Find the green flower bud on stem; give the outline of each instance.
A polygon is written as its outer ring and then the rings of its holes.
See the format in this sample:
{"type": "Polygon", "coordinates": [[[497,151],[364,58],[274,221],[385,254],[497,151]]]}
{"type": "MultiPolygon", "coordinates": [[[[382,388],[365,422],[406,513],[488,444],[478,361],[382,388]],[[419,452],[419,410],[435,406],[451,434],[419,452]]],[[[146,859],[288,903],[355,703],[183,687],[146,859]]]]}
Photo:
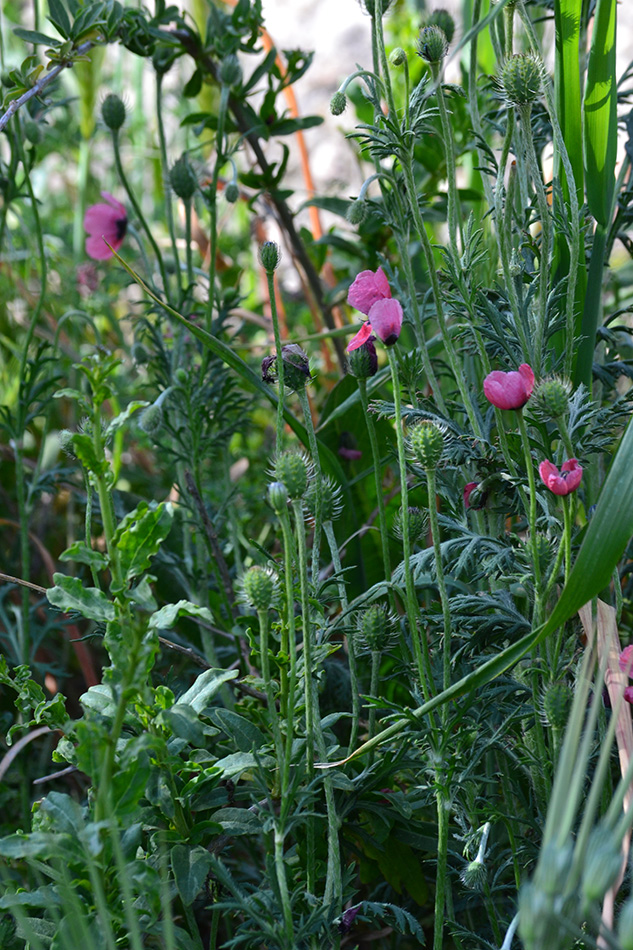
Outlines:
{"type": "Polygon", "coordinates": [[[385,608],[379,605],[373,605],[362,613],[359,619],[358,631],[362,641],[372,652],[381,652],[386,646],[390,638],[390,618],[385,608]]]}
{"type": "Polygon", "coordinates": [[[483,891],[487,880],[487,874],[485,866],[482,861],[474,860],[469,863],[466,868],[462,870],[460,876],[463,883],[468,889],[475,891],[483,891]]]}
{"type": "Polygon", "coordinates": [[[268,492],[268,500],[276,514],[278,515],[287,509],[288,501],[288,492],[284,484],[280,481],[275,481],[269,485],[268,492]]]}
{"type": "Polygon", "coordinates": [[[368,205],[364,199],[358,198],[349,205],[346,216],[349,223],[355,226],[360,225],[365,219],[367,217],[368,205]]]}
{"type": "Polygon", "coordinates": [[[219,72],[219,77],[222,84],[230,87],[240,85],[242,78],[242,70],[238,58],[235,54],[230,54],[221,61],[219,72]]]}
{"type": "Polygon", "coordinates": [[[439,26],[433,25],[424,27],[421,31],[416,42],[416,48],[418,55],[430,64],[435,65],[440,63],[445,57],[448,51],[448,44],[446,36],[443,30],[439,26]]]}
{"type": "Polygon", "coordinates": [[[268,610],[272,603],[275,591],[275,580],[273,575],[266,569],[258,566],[253,566],[244,575],[242,581],[242,586],[245,598],[251,606],[257,610],[268,610]]]}
{"type": "Polygon", "coordinates": [[[520,53],[512,56],[504,63],[500,76],[501,87],[508,102],[517,106],[525,106],[534,102],[538,97],[541,91],[541,64],[533,55],[520,53]]]}
{"type": "Polygon", "coordinates": [[[432,421],[424,420],[413,428],[409,435],[409,443],[413,456],[426,469],[435,469],[440,461],[444,447],[444,435],[442,429],[432,421]]]}
{"type": "Polygon", "coordinates": [[[196,176],[186,156],[182,155],[173,165],[169,173],[170,184],[175,194],[184,201],[189,201],[195,193],[198,184],[196,176]]]}
{"type": "Polygon", "coordinates": [[[533,394],[533,407],[539,409],[547,416],[552,419],[557,419],[566,415],[569,409],[569,398],[571,391],[571,385],[568,381],[554,377],[540,381],[533,394]]]}
{"type": "Polygon", "coordinates": [[[389,59],[390,63],[395,67],[399,67],[403,65],[407,60],[407,56],[405,50],[400,47],[396,47],[391,53],[389,59]]]}
{"type": "Polygon", "coordinates": [[[116,94],[110,94],[105,99],[102,104],[101,110],[103,121],[108,128],[113,131],[117,131],[123,126],[126,116],[126,109],[122,100],[116,94]]]}
{"type": "Polygon", "coordinates": [[[258,254],[260,264],[267,273],[273,273],[277,268],[281,260],[281,252],[279,247],[275,242],[267,241],[260,246],[258,254]]]}
{"type": "Polygon", "coordinates": [[[227,202],[231,204],[235,203],[239,198],[239,187],[235,181],[230,181],[226,186],[224,190],[224,195],[227,202]]]}
{"type": "Polygon", "coordinates": [[[305,457],[297,452],[288,451],[283,453],[275,460],[275,476],[284,485],[291,500],[297,500],[303,497],[308,487],[309,475],[309,467],[305,457]]]}
{"type": "Polygon", "coordinates": [[[542,699],[542,708],[546,723],[555,729],[563,729],[566,725],[573,697],[572,691],[569,685],[563,682],[549,684],[544,691],[542,699]]]}
{"type": "Polygon", "coordinates": [[[437,9],[430,13],[424,22],[424,26],[436,26],[440,28],[445,35],[448,45],[452,42],[455,31],[455,21],[449,12],[444,9],[437,9]]]}
{"type": "Polygon", "coordinates": [[[330,101],[330,111],[332,115],[337,116],[341,115],[345,110],[347,103],[347,99],[344,92],[337,91],[332,97],[330,101]]]}

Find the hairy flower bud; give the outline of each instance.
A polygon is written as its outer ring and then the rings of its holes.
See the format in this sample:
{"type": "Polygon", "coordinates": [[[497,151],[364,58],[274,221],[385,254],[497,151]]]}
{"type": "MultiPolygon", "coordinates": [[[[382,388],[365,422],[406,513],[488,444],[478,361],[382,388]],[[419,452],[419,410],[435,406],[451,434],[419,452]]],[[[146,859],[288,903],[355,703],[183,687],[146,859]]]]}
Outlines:
{"type": "Polygon", "coordinates": [[[553,377],[541,381],[537,386],[533,395],[534,407],[542,412],[549,418],[556,419],[566,415],[569,409],[569,398],[571,390],[571,384],[566,380],[553,377]]]}
{"type": "MultiPolygon", "coordinates": [[[[408,506],[409,532],[409,539],[411,543],[418,543],[425,540],[428,530],[428,517],[425,511],[415,506],[408,506]]],[[[394,534],[400,539],[404,537],[403,530],[403,509],[401,507],[396,514],[393,525],[394,534]]]]}
{"type": "Polygon", "coordinates": [[[438,25],[430,25],[425,27],[420,32],[416,44],[416,48],[418,55],[430,64],[438,64],[446,57],[448,50],[448,44],[446,36],[443,30],[438,25]]]}
{"type": "Polygon", "coordinates": [[[275,591],[275,581],[274,576],[271,572],[260,566],[252,566],[244,575],[242,579],[242,587],[244,595],[248,603],[257,610],[268,610],[272,603],[275,591]]]}
{"type": "Polygon", "coordinates": [[[304,455],[296,452],[288,451],[278,456],[275,462],[275,476],[285,487],[291,500],[297,500],[303,497],[307,489],[310,472],[308,463],[304,455]]]}
{"type": "Polygon", "coordinates": [[[566,725],[570,709],[573,696],[571,688],[567,683],[561,682],[548,684],[545,689],[542,698],[542,707],[544,716],[548,725],[555,729],[562,730],[566,725]]]}
{"type": "Polygon", "coordinates": [[[284,385],[294,392],[305,389],[306,384],[310,381],[311,375],[308,356],[299,344],[286,344],[282,346],[282,356],[284,372],[284,385]]]}
{"type": "Polygon", "coordinates": [[[262,244],[259,249],[258,256],[261,266],[265,269],[267,273],[273,273],[277,268],[281,260],[281,252],[279,247],[274,241],[267,241],[262,244]]]}
{"type": "Polygon", "coordinates": [[[121,99],[116,94],[110,94],[104,99],[101,109],[102,117],[105,124],[111,131],[117,131],[123,126],[126,116],[126,110],[125,105],[121,99]]]}
{"type": "Polygon", "coordinates": [[[320,484],[315,480],[311,482],[304,500],[306,509],[313,519],[316,515],[317,499],[319,495],[321,506],[321,518],[324,523],[335,520],[339,515],[342,509],[341,488],[329,476],[321,479],[320,484]]]}
{"type": "Polygon", "coordinates": [[[198,184],[196,176],[188,160],[186,155],[182,155],[174,164],[170,170],[169,175],[170,184],[175,194],[184,201],[189,201],[195,193],[198,184]]]}
{"type": "Polygon", "coordinates": [[[154,403],[145,409],[140,418],[139,423],[141,429],[147,434],[152,436],[159,432],[162,427],[163,421],[163,411],[161,406],[154,403]]]}
{"type": "Polygon", "coordinates": [[[434,422],[425,420],[413,427],[409,435],[409,444],[414,457],[426,469],[435,469],[440,461],[444,447],[444,434],[441,428],[434,422]]]}
{"type": "Polygon", "coordinates": [[[500,84],[505,96],[509,103],[519,106],[523,106],[533,103],[538,97],[541,90],[541,64],[534,56],[528,53],[515,54],[505,61],[500,74],[500,84]]]}
{"type": "Polygon", "coordinates": [[[396,47],[391,53],[389,57],[390,63],[395,67],[399,67],[403,65],[407,60],[407,56],[405,50],[400,47],[396,47]]]}
{"type": "Polygon", "coordinates": [[[487,878],[487,873],[483,861],[475,860],[470,862],[462,871],[460,875],[463,884],[469,889],[475,891],[482,891],[485,886],[487,878]]]}
{"type": "Polygon", "coordinates": [[[346,217],[349,223],[354,226],[358,226],[364,221],[367,216],[368,208],[367,200],[359,198],[350,204],[347,210],[346,217]]]}
{"type": "Polygon", "coordinates": [[[284,484],[280,481],[275,481],[268,486],[268,500],[275,513],[279,515],[286,510],[288,502],[288,493],[284,484]]]}
{"type": "Polygon", "coordinates": [[[345,110],[347,103],[347,99],[345,93],[339,91],[335,92],[330,101],[330,111],[332,115],[337,116],[341,115],[345,110]]]}
{"type": "Polygon", "coordinates": [[[239,187],[235,181],[230,181],[226,186],[224,190],[224,194],[225,198],[228,203],[232,204],[238,201],[239,197],[239,187]]]}
{"type": "Polygon", "coordinates": [[[378,360],[374,341],[374,337],[369,337],[362,345],[348,353],[348,361],[349,369],[353,376],[360,379],[366,379],[374,376],[378,370],[378,360]]]}
{"type": "Polygon", "coordinates": [[[386,647],[390,637],[390,618],[385,608],[379,605],[372,605],[360,615],[358,626],[358,632],[363,643],[373,652],[380,652],[386,647]]]}
{"type": "Polygon", "coordinates": [[[222,60],[219,69],[219,76],[221,84],[230,87],[240,85],[242,78],[242,70],[238,58],[235,54],[230,54],[222,60]]]}

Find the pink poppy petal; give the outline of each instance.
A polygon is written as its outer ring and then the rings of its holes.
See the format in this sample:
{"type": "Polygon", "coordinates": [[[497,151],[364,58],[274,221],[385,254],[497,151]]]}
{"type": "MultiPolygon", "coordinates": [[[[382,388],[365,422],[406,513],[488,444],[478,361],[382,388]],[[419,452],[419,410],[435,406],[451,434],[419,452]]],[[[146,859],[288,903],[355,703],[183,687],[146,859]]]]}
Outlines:
{"type": "Polygon", "coordinates": [[[102,236],[98,235],[92,235],[86,238],[85,249],[87,255],[94,260],[106,260],[112,257],[112,251],[105,242],[102,236]]]}
{"type": "Polygon", "coordinates": [[[469,482],[464,486],[463,493],[463,500],[465,508],[467,509],[471,506],[469,500],[473,490],[477,487],[478,483],[476,482],[469,482]]]}
{"type": "Polygon", "coordinates": [[[357,275],[348,292],[348,303],[356,309],[367,315],[373,304],[379,300],[391,297],[391,291],[386,276],[379,267],[375,273],[369,270],[364,271],[357,275]]]}
{"type": "Polygon", "coordinates": [[[517,371],[506,372],[498,371],[493,371],[485,378],[483,386],[486,397],[492,404],[501,409],[521,409],[528,400],[532,392],[534,384],[534,375],[532,369],[526,364],[522,364],[517,371]]]}
{"type": "Polygon", "coordinates": [[[524,384],[526,396],[526,401],[531,395],[534,387],[535,379],[534,373],[532,369],[529,365],[524,363],[519,366],[518,371],[519,375],[522,377],[524,384]]]}
{"type": "Polygon", "coordinates": [[[403,319],[403,312],[399,301],[389,298],[376,301],[372,306],[368,315],[371,326],[378,337],[388,346],[395,344],[399,337],[401,331],[403,319]]]}
{"type": "Polygon", "coordinates": [[[619,657],[619,665],[621,670],[628,675],[631,676],[633,669],[633,644],[632,644],[624,648],[619,657]]]}
{"type": "Polygon", "coordinates": [[[628,704],[633,704],[633,687],[630,686],[625,688],[624,693],[624,699],[628,704]]]}
{"type": "Polygon", "coordinates": [[[352,339],[347,347],[347,351],[350,352],[360,347],[368,340],[372,333],[372,325],[368,322],[366,322],[352,339]]]}
{"type": "Polygon", "coordinates": [[[101,192],[101,197],[117,212],[119,216],[127,217],[127,213],[124,205],[120,202],[111,194],[107,192],[101,192]]]}

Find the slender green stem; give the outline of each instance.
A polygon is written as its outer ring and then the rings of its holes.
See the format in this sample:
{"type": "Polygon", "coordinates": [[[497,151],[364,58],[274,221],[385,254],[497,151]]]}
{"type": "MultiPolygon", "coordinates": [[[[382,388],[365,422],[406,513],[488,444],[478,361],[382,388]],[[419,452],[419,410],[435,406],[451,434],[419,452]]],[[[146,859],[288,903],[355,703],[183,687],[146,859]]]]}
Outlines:
{"type": "MultiPolygon", "coordinates": [[[[381,655],[380,651],[371,650],[371,666],[370,695],[373,699],[378,698],[381,655]]],[[[369,710],[368,725],[368,739],[372,739],[375,733],[376,708],[372,705],[369,710]]],[[[369,763],[373,762],[373,751],[370,752],[369,763]]]]}
{"type": "Polygon", "coordinates": [[[185,210],[185,231],[186,253],[187,283],[190,291],[194,283],[193,261],[192,252],[192,230],[191,226],[192,206],[192,199],[184,200],[185,210]]]}
{"type": "Polygon", "coordinates": [[[286,622],[281,625],[281,652],[280,695],[281,712],[286,721],[286,747],[282,783],[283,787],[288,787],[294,735],[295,695],[297,679],[296,648],[296,629],[295,620],[293,566],[294,554],[294,544],[287,510],[276,511],[282,530],[284,557],[284,569],[286,612],[286,622]]]}
{"type": "Polygon", "coordinates": [[[539,560],[537,529],[537,509],[536,486],[534,472],[534,467],[526,424],[521,408],[516,413],[523,447],[529,490],[528,520],[534,581],[534,601],[533,626],[536,627],[541,622],[542,600],[540,558],[539,560]]]}
{"type": "MultiPolygon", "coordinates": [[[[436,473],[434,469],[427,469],[426,474],[429,510],[429,521],[433,545],[436,577],[442,609],[443,621],[443,689],[448,689],[450,681],[451,645],[451,623],[450,606],[443,569],[438,518],[436,504],[436,473]]],[[[442,720],[445,722],[449,714],[449,706],[444,706],[442,712],[442,720]]]]}
{"type": "Polygon", "coordinates": [[[564,540],[565,562],[565,584],[567,583],[571,568],[571,546],[572,526],[573,520],[572,516],[574,504],[574,495],[562,497],[563,508],[564,528],[564,532],[563,536],[564,540]]]}
{"type": "MultiPolygon", "coordinates": [[[[352,752],[356,744],[358,734],[360,711],[358,674],[354,642],[353,637],[346,637],[352,706],[352,721],[349,742],[348,755],[352,752]]],[[[339,578],[338,584],[339,596],[343,612],[348,609],[348,601],[345,583],[342,577],[342,566],[332,523],[330,520],[324,522],[323,528],[327,539],[335,572],[339,578]]]]}
{"type": "Polygon", "coordinates": [[[381,475],[381,461],[374,422],[373,418],[369,410],[369,403],[366,380],[359,378],[357,381],[367,430],[370,443],[372,458],[372,465],[374,477],[382,550],[383,565],[386,579],[391,580],[391,561],[389,549],[389,541],[384,498],[381,475]]]}
{"type": "MultiPolygon", "coordinates": [[[[281,770],[282,784],[284,779],[283,764],[283,747],[275,699],[273,683],[271,678],[268,640],[269,636],[269,617],[268,610],[262,609],[257,611],[260,628],[260,655],[261,669],[267,702],[269,723],[271,727],[278,766],[281,770]]],[[[282,795],[286,794],[288,790],[281,785],[282,795]]]]}
{"type": "Polygon", "coordinates": [[[134,210],[136,216],[154,252],[161,276],[165,296],[169,301],[169,286],[166,272],[161,252],[133,191],[130,186],[122,166],[120,151],[118,130],[112,130],[112,140],[115,163],[118,175],[122,185],[134,210]]]}
{"type": "Polygon", "coordinates": [[[209,283],[208,300],[206,318],[206,331],[211,333],[213,318],[213,309],[215,301],[215,287],[217,244],[217,191],[220,171],[226,160],[224,144],[224,131],[230,95],[230,88],[223,84],[221,88],[217,119],[216,144],[216,157],[211,184],[207,192],[210,216],[209,283]]]}
{"type": "Polygon", "coordinates": [[[394,100],[384,41],[383,22],[380,10],[379,17],[373,17],[375,24],[376,45],[380,64],[383,83],[390,117],[397,122],[397,112],[394,100]]]}
{"type": "Polygon", "coordinates": [[[282,342],[276,304],[274,274],[274,270],[266,270],[267,281],[276,353],[276,369],[279,395],[277,407],[276,428],[276,456],[282,452],[284,427],[284,399],[285,395],[284,368],[282,353],[282,342]]]}
{"type": "Polygon", "coordinates": [[[161,167],[165,205],[165,212],[171,243],[177,282],[180,297],[182,301],[182,280],[176,236],[172,203],[172,192],[169,182],[169,172],[166,141],[163,119],[163,107],[162,90],[163,74],[157,71],[156,78],[156,109],[161,167]]]}
{"type": "Polygon", "coordinates": [[[297,391],[303,414],[314,468],[314,477],[316,481],[317,489],[315,493],[314,528],[312,547],[312,584],[317,586],[319,577],[320,551],[322,524],[322,493],[321,489],[322,479],[322,474],[319,451],[307,394],[305,386],[297,391]]]}
{"type": "Polygon", "coordinates": [[[284,836],[281,829],[276,826],[274,832],[274,843],[275,869],[282,907],[286,934],[287,946],[288,950],[293,950],[295,945],[294,940],[294,930],[291,905],[286,873],[286,865],[284,859],[284,836]]]}
{"type": "Polygon", "coordinates": [[[443,950],[444,945],[443,938],[446,897],[446,883],[448,848],[448,839],[449,823],[448,818],[449,800],[441,783],[442,780],[439,773],[436,779],[436,799],[438,824],[437,828],[438,836],[436,882],[435,904],[434,911],[434,931],[433,950],[443,950]]]}
{"type": "Polygon", "coordinates": [[[392,378],[395,415],[395,428],[401,487],[402,514],[403,563],[406,594],[406,609],[419,681],[425,701],[430,699],[433,681],[427,639],[420,632],[418,624],[418,606],[410,566],[410,536],[407,473],[402,418],[401,392],[397,359],[393,347],[387,348],[392,378]]]}
{"type": "Polygon", "coordinates": [[[435,63],[430,65],[432,76],[434,81],[443,139],[447,173],[447,218],[450,246],[454,259],[456,267],[459,267],[460,257],[458,242],[458,230],[461,230],[461,219],[459,199],[457,188],[455,155],[453,134],[441,80],[441,67],[439,63],[435,63]]]}

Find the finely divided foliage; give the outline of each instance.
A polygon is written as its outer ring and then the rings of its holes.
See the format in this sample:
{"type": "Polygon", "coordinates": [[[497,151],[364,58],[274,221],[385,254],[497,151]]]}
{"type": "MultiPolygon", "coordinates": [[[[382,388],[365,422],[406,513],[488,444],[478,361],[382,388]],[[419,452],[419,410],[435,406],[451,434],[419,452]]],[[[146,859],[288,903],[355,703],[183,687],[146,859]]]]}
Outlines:
{"type": "Polygon", "coordinates": [[[615,73],[616,1],[467,0],[461,24],[440,7],[413,14],[406,3],[366,0],[357,11],[371,38],[370,53],[331,93],[331,114],[353,114],[361,183],[315,195],[305,134],[324,120],[299,114],[293,88],[311,67],[311,52],[277,49],[263,22],[261,0],[204,0],[187,8],[158,1],[151,10],[110,0],[50,0],[27,9],[6,5],[0,39],[0,486],[5,559],[0,576],[0,945],[7,950],[171,950],[364,948],[453,950],[632,949],[633,898],[627,864],[632,810],[633,466],[630,384],[632,129],[626,74],[615,73]],[[553,12],[554,72],[544,19],[553,12]],[[630,138],[618,154],[618,120],[630,138]],[[306,188],[292,176],[299,156],[306,188]]]}

